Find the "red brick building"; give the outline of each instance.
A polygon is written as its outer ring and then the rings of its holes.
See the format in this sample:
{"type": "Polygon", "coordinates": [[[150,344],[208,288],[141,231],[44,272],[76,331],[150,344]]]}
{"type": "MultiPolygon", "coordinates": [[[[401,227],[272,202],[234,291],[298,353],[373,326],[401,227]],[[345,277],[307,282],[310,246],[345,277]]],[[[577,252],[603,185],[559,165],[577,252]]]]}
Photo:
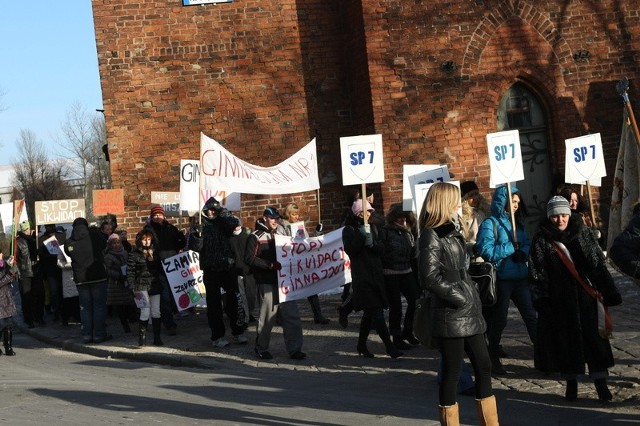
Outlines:
{"type": "MultiPolygon", "coordinates": [[[[527,178],[521,185],[531,211],[543,207],[555,174],[564,174],[564,140],[591,132],[601,132],[608,171],[601,190],[599,215],[606,219],[624,106],[614,86],[625,75],[633,82],[640,76],[637,60],[640,49],[640,8],[635,1],[487,0],[444,1],[434,0],[235,0],[231,3],[183,6],[181,0],[92,0],[114,188],[123,187],[128,215],[121,221],[135,228],[148,211],[151,191],[178,191],[179,159],[198,158],[200,131],[223,143],[233,154],[262,167],[277,164],[316,137],[321,178],[320,201],[322,219],[328,227],[338,226],[353,190],[342,187],[339,147],[340,136],[379,133],[383,135],[386,182],[372,187],[377,196],[375,206],[380,209],[402,200],[402,164],[447,164],[457,180],[475,180],[488,196],[489,170],[485,134],[501,130],[519,128],[527,178]]],[[[277,196],[242,195],[242,217],[250,224],[267,204],[281,206],[295,198],[312,223],[318,218],[316,192],[277,196]]]]}

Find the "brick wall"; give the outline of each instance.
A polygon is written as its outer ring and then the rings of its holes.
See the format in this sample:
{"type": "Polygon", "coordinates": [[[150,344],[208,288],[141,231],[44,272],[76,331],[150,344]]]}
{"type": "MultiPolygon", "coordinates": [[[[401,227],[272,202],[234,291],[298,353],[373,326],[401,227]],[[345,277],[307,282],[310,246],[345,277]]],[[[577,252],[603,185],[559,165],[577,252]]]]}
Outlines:
{"type": "MultiPolygon", "coordinates": [[[[134,229],[147,214],[151,191],[177,191],[179,159],[197,158],[200,131],[223,143],[233,153],[257,165],[275,165],[317,136],[321,187],[319,204],[315,192],[280,196],[242,196],[242,217],[250,226],[265,205],[298,201],[310,222],[318,220],[318,203],[327,227],[338,226],[355,188],[342,188],[339,158],[339,136],[382,133],[386,159],[385,184],[370,186],[377,195],[376,208],[385,208],[401,199],[403,164],[446,163],[459,180],[475,179],[487,193],[489,173],[485,134],[496,131],[496,113],[500,98],[513,83],[522,82],[539,96],[548,112],[549,135],[555,172],[563,172],[564,139],[592,132],[602,133],[609,174],[613,175],[623,109],[614,84],[625,75],[634,82],[639,76],[637,58],[640,15],[634,1],[518,1],[288,0],[237,1],[229,4],[182,7],[179,1],[92,0],[114,186],[125,188],[127,216],[124,222],[134,229]]],[[[605,217],[612,186],[610,176],[603,181],[600,214],[605,217]]]]}

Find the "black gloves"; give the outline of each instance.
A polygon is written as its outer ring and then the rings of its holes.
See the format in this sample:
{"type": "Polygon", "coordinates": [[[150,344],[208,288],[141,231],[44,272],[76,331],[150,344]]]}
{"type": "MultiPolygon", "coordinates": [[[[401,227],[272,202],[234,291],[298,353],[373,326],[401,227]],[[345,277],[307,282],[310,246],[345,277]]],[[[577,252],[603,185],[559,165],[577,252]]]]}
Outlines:
{"type": "Polygon", "coordinates": [[[512,255],[512,261],[515,263],[523,263],[527,262],[527,256],[525,252],[519,249],[517,249],[512,255]]]}

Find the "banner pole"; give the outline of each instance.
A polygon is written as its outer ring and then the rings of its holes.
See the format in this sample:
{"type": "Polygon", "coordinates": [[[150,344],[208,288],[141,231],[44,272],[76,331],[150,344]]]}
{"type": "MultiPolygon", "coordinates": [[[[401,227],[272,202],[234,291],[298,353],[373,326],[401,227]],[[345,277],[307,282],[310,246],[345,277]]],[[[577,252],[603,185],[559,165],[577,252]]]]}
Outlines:
{"type": "Polygon", "coordinates": [[[513,242],[517,244],[517,235],[515,218],[515,214],[512,207],[512,193],[511,186],[510,182],[507,182],[508,202],[508,203],[512,225],[513,242]]]}
{"type": "Polygon", "coordinates": [[[369,213],[366,207],[367,198],[366,191],[366,183],[362,183],[361,186],[361,194],[363,213],[364,224],[367,229],[369,229],[368,227],[368,223],[369,213]]]}
{"type": "Polygon", "coordinates": [[[202,138],[203,134],[201,132],[199,157],[198,166],[198,192],[197,196],[198,200],[198,210],[197,214],[198,220],[198,225],[202,225],[202,186],[203,182],[202,173],[203,175],[202,168],[203,170],[202,161],[202,138]]]}
{"type": "Polygon", "coordinates": [[[595,214],[592,197],[591,188],[589,181],[587,179],[586,184],[586,185],[588,196],[590,207],[590,211],[592,226],[590,226],[594,229],[597,229],[595,218],[595,214]]]}
{"type": "Polygon", "coordinates": [[[629,81],[627,77],[625,77],[617,83],[616,87],[619,94],[623,97],[623,101],[627,110],[628,115],[637,144],[640,146],[640,132],[638,128],[633,109],[628,96],[629,81]]]}
{"type": "Polygon", "coordinates": [[[322,223],[321,216],[321,205],[320,196],[320,192],[319,187],[316,191],[316,195],[318,208],[318,223],[320,224],[322,223]]]}

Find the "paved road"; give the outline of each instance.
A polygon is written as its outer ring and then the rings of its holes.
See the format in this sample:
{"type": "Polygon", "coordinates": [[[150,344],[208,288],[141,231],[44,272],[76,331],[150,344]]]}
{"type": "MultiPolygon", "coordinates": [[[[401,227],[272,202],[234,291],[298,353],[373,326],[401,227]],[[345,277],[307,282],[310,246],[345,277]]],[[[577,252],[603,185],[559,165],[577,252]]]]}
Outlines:
{"type": "MultiPolygon", "coordinates": [[[[438,362],[438,353],[419,347],[406,352],[404,357],[393,360],[384,354],[384,347],[377,336],[371,335],[370,350],[376,354],[375,359],[365,359],[355,355],[359,315],[351,315],[348,329],[343,329],[337,324],[335,309],[339,296],[322,296],[323,311],[333,322],[325,326],[314,324],[307,301],[299,301],[305,336],[304,351],[308,353],[308,360],[292,361],[287,357],[279,326],[274,329],[271,351],[276,359],[272,361],[259,361],[253,353],[254,326],[248,330],[250,343],[216,350],[211,346],[205,312],[200,312],[178,319],[178,335],[162,337],[166,346],[138,348],[135,334],[124,334],[116,319],[109,319],[109,330],[114,336],[114,340],[98,345],[82,345],[78,324],[65,327],[51,321],[44,327],[21,331],[49,344],[73,351],[104,357],[129,359],[160,364],[221,370],[228,369],[275,369],[299,374],[302,385],[312,389],[319,377],[337,378],[335,383],[344,382],[379,390],[380,383],[384,383],[389,393],[405,393],[398,401],[397,394],[389,399],[389,407],[380,406],[380,419],[388,418],[389,424],[394,424],[393,419],[404,418],[402,407],[405,403],[417,417],[410,416],[416,424],[437,424],[437,386],[435,372],[438,362]]],[[[581,425],[640,424],[640,287],[614,271],[624,301],[622,305],[611,309],[614,325],[613,347],[616,365],[611,371],[610,386],[615,400],[606,406],[598,402],[591,382],[585,377],[579,383],[579,400],[571,404],[564,400],[564,384],[555,376],[546,376],[533,369],[533,350],[516,310],[512,306],[503,340],[504,348],[512,357],[502,361],[509,374],[494,379],[502,425],[581,425]]],[[[469,397],[460,397],[461,423],[477,424],[473,399],[469,397]]],[[[324,394],[333,392],[329,379],[318,391],[324,394]]],[[[297,390],[288,397],[295,399],[297,390]]],[[[298,401],[301,406],[309,401],[298,401]]]]}

